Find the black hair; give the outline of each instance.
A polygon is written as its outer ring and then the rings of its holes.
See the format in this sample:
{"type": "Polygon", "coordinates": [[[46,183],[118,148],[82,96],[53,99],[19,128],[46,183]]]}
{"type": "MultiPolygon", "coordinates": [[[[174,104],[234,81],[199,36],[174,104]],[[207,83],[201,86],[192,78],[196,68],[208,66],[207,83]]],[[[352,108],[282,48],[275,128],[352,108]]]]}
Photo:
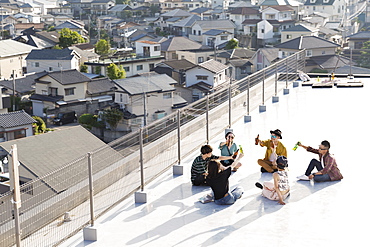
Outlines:
{"type": "Polygon", "coordinates": [[[203,145],[201,148],[201,154],[204,154],[202,155],[206,154],[211,153],[213,150],[211,146],[209,145],[203,145]]]}
{"type": "Polygon", "coordinates": [[[208,160],[207,167],[208,173],[207,177],[209,178],[213,178],[217,177],[221,166],[221,163],[217,160],[210,160],[209,162],[208,160]]]}
{"type": "Polygon", "coordinates": [[[284,168],[288,167],[288,161],[286,157],[284,156],[279,156],[276,161],[277,165],[278,168],[281,169],[286,169],[284,168]]]}
{"type": "Polygon", "coordinates": [[[327,149],[330,149],[330,143],[326,140],[325,140],[321,142],[321,145],[325,146],[327,149]]]}
{"type": "Polygon", "coordinates": [[[235,136],[235,134],[234,133],[230,131],[231,132],[227,132],[225,136],[226,139],[228,135],[231,134],[235,136]]]}

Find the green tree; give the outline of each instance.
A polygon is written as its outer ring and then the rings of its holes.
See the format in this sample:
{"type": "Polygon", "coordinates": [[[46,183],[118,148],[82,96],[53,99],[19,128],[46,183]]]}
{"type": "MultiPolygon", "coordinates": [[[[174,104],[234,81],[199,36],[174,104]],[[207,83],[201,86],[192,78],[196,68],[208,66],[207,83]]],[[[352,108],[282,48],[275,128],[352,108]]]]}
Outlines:
{"type": "Polygon", "coordinates": [[[68,28],[63,28],[60,32],[59,42],[59,46],[62,48],[66,48],[72,45],[73,44],[84,43],[85,41],[85,40],[80,34],[75,31],[73,31],[68,28]]]}
{"type": "Polygon", "coordinates": [[[233,49],[238,48],[238,41],[234,39],[230,39],[232,40],[229,40],[225,47],[225,49],[233,49]]]}
{"type": "Polygon", "coordinates": [[[100,39],[95,45],[95,52],[100,55],[105,55],[109,54],[111,46],[110,46],[109,42],[103,39],[100,39]]]}
{"type": "Polygon", "coordinates": [[[46,125],[44,121],[41,117],[36,116],[32,116],[32,118],[36,120],[37,122],[33,124],[33,125],[35,129],[35,133],[36,135],[42,133],[44,133],[46,130],[46,125]]]}
{"type": "Polygon", "coordinates": [[[370,68],[370,41],[365,41],[367,42],[364,42],[360,52],[361,52],[361,54],[358,60],[358,64],[360,67],[369,68],[370,68]]]}
{"type": "Polygon", "coordinates": [[[121,79],[126,78],[126,73],[124,69],[123,69],[121,64],[119,68],[116,64],[112,63],[107,67],[107,74],[108,78],[113,79],[111,80],[117,79],[121,79]]]}
{"type": "Polygon", "coordinates": [[[111,128],[112,129],[114,130],[123,117],[123,113],[117,109],[107,109],[109,110],[105,110],[102,116],[103,120],[107,123],[108,123],[111,128]]]}
{"type": "Polygon", "coordinates": [[[85,73],[89,72],[88,71],[88,66],[84,64],[83,63],[80,67],[80,72],[85,73]]]}

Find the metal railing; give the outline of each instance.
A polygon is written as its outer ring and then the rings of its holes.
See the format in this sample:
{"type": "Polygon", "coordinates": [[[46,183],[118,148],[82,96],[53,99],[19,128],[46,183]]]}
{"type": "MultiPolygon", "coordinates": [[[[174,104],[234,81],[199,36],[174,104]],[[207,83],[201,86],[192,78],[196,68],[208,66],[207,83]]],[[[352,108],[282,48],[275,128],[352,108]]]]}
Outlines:
{"type": "MultiPolygon", "coordinates": [[[[22,244],[26,246],[56,246],[100,216],[139,189],[143,190],[145,186],[154,179],[213,138],[244,116],[257,107],[264,104],[270,97],[275,96],[297,78],[297,70],[304,70],[305,52],[301,51],[278,62],[241,80],[231,83],[226,87],[209,95],[171,114],[118,139],[71,162],[58,170],[33,180],[21,186],[21,195],[22,205],[20,209],[20,221],[22,244]],[[89,184],[89,169],[92,173],[93,194],[89,193],[92,188],[89,184]],[[93,195],[94,209],[89,206],[89,195],[93,195]],[[90,216],[93,209],[93,220],[90,216]]],[[[14,224],[11,198],[13,194],[9,192],[0,196],[0,246],[11,246],[15,244],[14,224]]]]}

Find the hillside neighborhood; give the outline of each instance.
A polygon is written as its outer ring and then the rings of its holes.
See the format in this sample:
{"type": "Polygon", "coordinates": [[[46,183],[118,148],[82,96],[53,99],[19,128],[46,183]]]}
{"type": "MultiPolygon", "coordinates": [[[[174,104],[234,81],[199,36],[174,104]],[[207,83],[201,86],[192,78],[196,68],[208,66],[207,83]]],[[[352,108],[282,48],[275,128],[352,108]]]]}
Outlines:
{"type": "MultiPolygon", "coordinates": [[[[48,127],[53,127],[53,121],[60,113],[73,112],[80,123],[80,117],[86,115],[96,116],[93,123],[83,121],[98,137],[107,142],[163,117],[228,85],[273,64],[282,59],[304,49],[306,56],[305,72],[330,74],[338,71],[349,74],[349,68],[366,73],[370,65],[364,57],[370,41],[370,1],[338,0],[248,0],[244,1],[220,0],[188,0],[184,1],[168,0],[151,1],[78,0],[57,1],[35,0],[28,1],[0,0],[1,19],[0,62],[1,110],[0,119],[27,114],[41,118],[48,127]],[[108,111],[120,112],[120,119],[114,124],[105,121],[104,114],[108,111]],[[102,129],[117,132],[112,139],[100,134],[102,129]]],[[[25,122],[16,126],[2,126],[2,142],[34,134],[25,130],[30,123],[26,117],[25,122]],[[19,130],[22,134],[15,135],[19,130]]]]}

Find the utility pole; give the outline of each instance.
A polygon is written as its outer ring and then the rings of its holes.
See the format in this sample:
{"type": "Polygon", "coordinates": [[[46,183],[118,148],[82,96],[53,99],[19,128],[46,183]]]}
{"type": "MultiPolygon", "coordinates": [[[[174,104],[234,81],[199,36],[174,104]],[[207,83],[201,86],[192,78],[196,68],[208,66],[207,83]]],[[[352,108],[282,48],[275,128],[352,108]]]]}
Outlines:
{"type": "Polygon", "coordinates": [[[13,87],[13,111],[17,110],[16,109],[16,105],[15,101],[16,103],[15,96],[15,70],[12,70],[13,87]]]}

